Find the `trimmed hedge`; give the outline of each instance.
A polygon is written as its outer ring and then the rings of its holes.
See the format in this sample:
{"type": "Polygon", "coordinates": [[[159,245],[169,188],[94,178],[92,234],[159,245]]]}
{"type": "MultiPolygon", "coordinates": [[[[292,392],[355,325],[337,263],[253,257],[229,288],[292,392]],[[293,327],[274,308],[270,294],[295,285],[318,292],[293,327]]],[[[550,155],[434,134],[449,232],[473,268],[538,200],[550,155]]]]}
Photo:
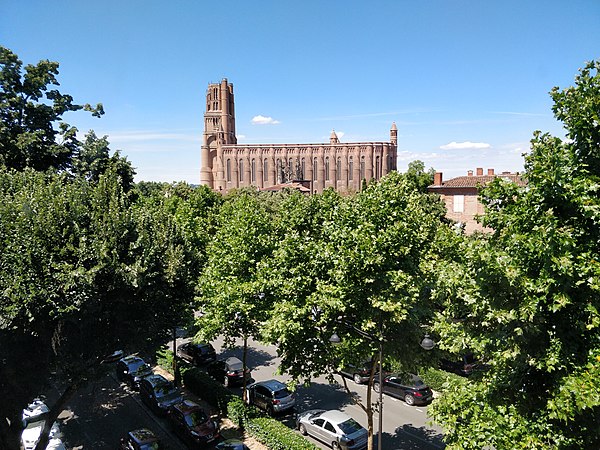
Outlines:
{"type": "Polygon", "coordinates": [[[217,408],[221,414],[226,416],[239,427],[243,429],[272,450],[319,450],[316,446],[277,420],[267,417],[255,407],[246,405],[241,398],[237,396],[205,373],[196,368],[192,368],[183,373],[183,381],[187,389],[200,397],[208,403],[217,408]]]}
{"type": "Polygon", "coordinates": [[[445,386],[450,382],[459,383],[467,383],[467,380],[465,378],[455,374],[438,369],[433,368],[429,368],[420,375],[423,381],[432,389],[438,392],[442,393],[446,390],[445,386]]]}

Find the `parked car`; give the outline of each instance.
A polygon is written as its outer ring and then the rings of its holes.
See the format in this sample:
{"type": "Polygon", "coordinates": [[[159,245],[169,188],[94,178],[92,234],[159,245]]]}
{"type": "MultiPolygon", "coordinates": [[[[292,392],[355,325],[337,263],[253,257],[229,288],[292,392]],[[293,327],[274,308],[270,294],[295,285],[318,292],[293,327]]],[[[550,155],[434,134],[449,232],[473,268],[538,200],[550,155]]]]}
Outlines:
{"type": "MultiPolygon", "coordinates": [[[[43,428],[45,426],[49,411],[49,409],[42,399],[36,397],[22,412],[22,418],[23,430],[21,434],[21,444],[25,450],[33,450],[37,444],[43,428]]],[[[48,447],[50,449],[50,442],[56,449],[58,445],[62,445],[62,434],[58,423],[54,422],[50,430],[49,436],[50,440],[48,447]]]]}
{"type": "Polygon", "coordinates": [[[331,445],[333,449],[352,450],[365,449],[367,446],[367,440],[368,432],[350,416],[338,410],[328,410],[316,409],[306,411],[298,416],[296,420],[296,426],[302,435],[309,435],[326,444],[331,445]]]}
{"type": "MultiPolygon", "coordinates": [[[[418,376],[411,374],[393,374],[383,377],[383,393],[404,400],[407,404],[412,406],[417,404],[422,405],[429,403],[433,398],[433,392],[418,376]]],[[[372,388],[378,393],[380,392],[380,386],[377,377],[376,377],[372,388]]]]}
{"type": "Polygon", "coordinates": [[[215,449],[220,450],[249,450],[249,448],[241,441],[237,439],[228,439],[219,443],[215,446],[215,449]]]}
{"type": "Polygon", "coordinates": [[[135,355],[131,355],[118,360],[116,367],[116,374],[118,379],[127,383],[133,388],[137,389],[141,380],[145,377],[153,373],[149,365],[141,358],[135,355]]]}
{"type": "Polygon", "coordinates": [[[477,366],[477,363],[473,354],[463,354],[460,360],[440,359],[440,369],[449,372],[457,374],[461,376],[467,376],[471,375],[477,366]]]}
{"type": "Polygon", "coordinates": [[[112,363],[116,362],[121,359],[125,356],[125,354],[123,350],[116,350],[110,354],[105,356],[101,363],[112,363]]]}
{"type": "Polygon", "coordinates": [[[230,357],[224,360],[218,360],[211,363],[207,366],[207,373],[216,380],[224,383],[225,386],[231,386],[242,383],[244,378],[249,379],[251,378],[251,372],[248,367],[244,372],[242,361],[235,357],[230,357]]]}
{"type": "Polygon", "coordinates": [[[175,387],[173,383],[169,381],[161,375],[157,374],[152,374],[142,379],[139,386],[140,395],[143,402],[147,404],[157,415],[166,415],[170,407],[175,404],[179,403],[184,400],[181,392],[175,387]]]}
{"type": "Polygon", "coordinates": [[[360,364],[349,364],[344,367],[338,371],[339,374],[348,378],[350,378],[357,384],[363,384],[368,382],[370,375],[371,371],[372,363],[371,361],[366,361],[360,364]]]}
{"type": "Polygon", "coordinates": [[[162,448],[156,435],[150,430],[146,428],[131,431],[124,437],[121,440],[119,449],[123,450],[156,450],[162,448]]]}
{"type": "Polygon", "coordinates": [[[256,382],[247,387],[247,400],[248,404],[254,405],[272,415],[278,413],[294,408],[295,404],[295,394],[290,391],[284,383],[273,379],[271,380],[256,382]]]}
{"type": "Polygon", "coordinates": [[[178,346],[176,352],[179,357],[195,365],[203,365],[216,360],[216,352],[211,343],[198,343],[188,342],[178,346]]]}
{"type": "Polygon", "coordinates": [[[170,406],[168,418],[170,423],[175,431],[182,440],[193,447],[205,446],[213,442],[220,437],[217,423],[211,419],[199,405],[189,400],[185,400],[170,406]]]}

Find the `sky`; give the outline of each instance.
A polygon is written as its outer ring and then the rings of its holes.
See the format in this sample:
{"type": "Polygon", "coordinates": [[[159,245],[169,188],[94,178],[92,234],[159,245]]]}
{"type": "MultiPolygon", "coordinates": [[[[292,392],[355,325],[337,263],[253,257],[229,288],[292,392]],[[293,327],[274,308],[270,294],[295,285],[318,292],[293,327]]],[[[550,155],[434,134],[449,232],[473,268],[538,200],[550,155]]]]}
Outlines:
{"type": "Polygon", "coordinates": [[[99,136],[108,136],[111,150],[119,150],[136,168],[136,181],[154,181],[199,183],[205,97],[208,84],[227,78],[234,86],[238,143],[325,143],[334,129],[342,142],[388,141],[392,121],[398,126],[398,171],[405,171],[411,161],[420,160],[449,179],[479,168],[522,173],[525,154],[535,129],[564,137],[562,125],[554,119],[549,91],[555,86],[563,88],[573,85],[576,74],[586,61],[600,58],[600,0],[338,0],[229,0],[142,0],[0,0],[0,44],[16,53],[26,65],[46,59],[60,63],[60,91],[72,95],[76,103],[103,103],[106,114],[98,120],[83,112],[67,113],[62,119],[79,129],[81,137],[91,129],[99,136]]]}

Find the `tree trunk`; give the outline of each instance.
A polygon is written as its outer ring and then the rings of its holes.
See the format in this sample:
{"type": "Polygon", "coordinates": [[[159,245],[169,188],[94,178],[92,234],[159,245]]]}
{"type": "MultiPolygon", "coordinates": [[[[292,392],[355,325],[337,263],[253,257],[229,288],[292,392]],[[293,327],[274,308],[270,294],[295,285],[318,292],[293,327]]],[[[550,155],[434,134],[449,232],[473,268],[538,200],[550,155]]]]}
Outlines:
{"type": "Polygon", "coordinates": [[[74,382],[69,385],[57,401],[52,407],[49,412],[43,428],[38,442],[34,450],[45,450],[49,441],[49,433],[53,424],[57,419],[66,404],[78,389],[79,385],[74,382]]]}
{"type": "Polygon", "coordinates": [[[247,390],[246,388],[247,384],[246,375],[245,377],[246,372],[247,350],[247,335],[244,335],[243,342],[243,380],[242,385],[243,391],[242,396],[243,394],[243,402],[246,403],[247,399],[247,390]]]}

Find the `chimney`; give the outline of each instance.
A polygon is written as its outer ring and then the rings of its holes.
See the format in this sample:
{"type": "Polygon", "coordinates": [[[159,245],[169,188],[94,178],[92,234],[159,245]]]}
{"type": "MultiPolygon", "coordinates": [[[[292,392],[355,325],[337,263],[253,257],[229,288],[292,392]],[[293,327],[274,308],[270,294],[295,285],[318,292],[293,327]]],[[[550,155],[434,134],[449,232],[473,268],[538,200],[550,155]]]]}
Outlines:
{"type": "Polygon", "coordinates": [[[494,176],[494,169],[492,168],[488,168],[487,174],[489,175],[487,176],[494,176]]]}
{"type": "Polygon", "coordinates": [[[467,174],[469,177],[473,176],[473,172],[472,170],[468,170],[467,174]]]}
{"type": "Polygon", "coordinates": [[[477,176],[483,176],[483,168],[478,168],[476,169],[477,173],[477,176]]]}
{"type": "Polygon", "coordinates": [[[434,186],[440,186],[442,185],[443,173],[441,172],[435,172],[434,177],[434,186]]]}

